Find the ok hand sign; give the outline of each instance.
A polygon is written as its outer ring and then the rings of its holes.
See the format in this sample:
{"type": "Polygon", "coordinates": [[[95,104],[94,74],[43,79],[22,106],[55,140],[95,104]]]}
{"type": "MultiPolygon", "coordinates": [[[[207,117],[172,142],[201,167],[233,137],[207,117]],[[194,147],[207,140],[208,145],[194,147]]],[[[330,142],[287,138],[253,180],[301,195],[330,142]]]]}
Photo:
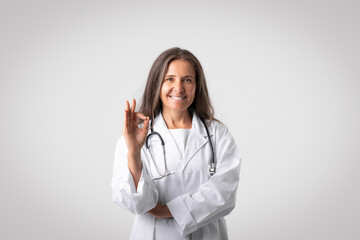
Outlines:
{"type": "Polygon", "coordinates": [[[135,112],[136,104],[135,98],[133,99],[131,107],[128,101],[126,101],[126,107],[124,116],[124,120],[123,133],[128,150],[128,154],[139,154],[144,143],[148,132],[149,123],[149,119],[150,118],[139,112],[135,112]],[[143,128],[138,128],[138,120],[139,118],[145,121],[143,123],[143,128]]]}

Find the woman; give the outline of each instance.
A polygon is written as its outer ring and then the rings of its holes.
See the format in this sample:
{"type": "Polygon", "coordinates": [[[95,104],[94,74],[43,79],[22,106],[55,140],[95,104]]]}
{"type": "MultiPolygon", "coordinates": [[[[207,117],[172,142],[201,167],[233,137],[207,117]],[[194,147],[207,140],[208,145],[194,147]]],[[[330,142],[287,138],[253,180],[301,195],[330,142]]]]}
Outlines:
{"type": "Polygon", "coordinates": [[[113,194],[113,201],[136,215],[130,239],[168,239],[172,240],[181,239],[228,239],[224,216],[228,215],[235,207],[236,193],[239,179],[240,163],[240,156],[233,138],[226,127],[215,118],[209,97],[203,70],[197,58],[189,51],[178,48],[173,48],[165,51],[156,59],[150,71],[139,112],[135,112],[136,103],[133,99],[131,107],[127,100],[126,105],[123,130],[123,136],[117,141],[112,182],[113,194]],[[159,135],[163,138],[164,146],[159,135]]]}

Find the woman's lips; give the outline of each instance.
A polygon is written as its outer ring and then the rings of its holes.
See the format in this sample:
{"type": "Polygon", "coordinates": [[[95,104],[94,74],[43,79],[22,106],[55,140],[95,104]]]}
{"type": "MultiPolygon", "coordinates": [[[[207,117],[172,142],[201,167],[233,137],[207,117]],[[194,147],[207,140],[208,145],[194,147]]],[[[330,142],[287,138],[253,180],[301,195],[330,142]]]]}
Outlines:
{"type": "Polygon", "coordinates": [[[186,96],[171,96],[170,94],[170,98],[171,98],[175,100],[182,100],[186,98],[186,96]]]}

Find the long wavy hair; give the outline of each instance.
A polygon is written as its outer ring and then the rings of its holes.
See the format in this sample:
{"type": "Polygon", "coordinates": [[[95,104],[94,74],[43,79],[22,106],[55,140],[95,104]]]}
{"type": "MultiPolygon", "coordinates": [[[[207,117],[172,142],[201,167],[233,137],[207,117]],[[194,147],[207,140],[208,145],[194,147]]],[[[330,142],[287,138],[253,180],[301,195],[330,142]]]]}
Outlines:
{"type": "Polygon", "coordinates": [[[175,48],[171,48],[161,53],[154,62],[148,76],[147,81],[140,105],[139,111],[153,120],[162,109],[162,102],[160,98],[161,87],[170,62],[174,60],[184,60],[189,62],[193,67],[195,71],[195,78],[196,84],[195,97],[193,102],[188,109],[195,112],[200,118],[208,120],[210,124],[214,120],[219,121],[214,118],[214,110],[209,97],[205,76],[201,65],[199,61],[190,51],[176,47],[175,48]]]}

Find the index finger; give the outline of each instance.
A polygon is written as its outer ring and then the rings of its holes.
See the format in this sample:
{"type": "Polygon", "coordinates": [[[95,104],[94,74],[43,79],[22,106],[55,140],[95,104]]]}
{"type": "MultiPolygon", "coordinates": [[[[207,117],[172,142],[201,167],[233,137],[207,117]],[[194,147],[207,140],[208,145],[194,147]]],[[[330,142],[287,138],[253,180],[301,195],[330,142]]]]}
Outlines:
{"type": "Polygon", "coordinates": [[[136,100],[133,98],[131,109],[131,110],[134,114],[136,107],[136,100]]]}
{"type": "Polygon", "coordinates": [[[143,114],[139,112],[136,112],[134,113],[137,118],[142,118],[140,119],[146,120],[148,117],[143,114]]]}

